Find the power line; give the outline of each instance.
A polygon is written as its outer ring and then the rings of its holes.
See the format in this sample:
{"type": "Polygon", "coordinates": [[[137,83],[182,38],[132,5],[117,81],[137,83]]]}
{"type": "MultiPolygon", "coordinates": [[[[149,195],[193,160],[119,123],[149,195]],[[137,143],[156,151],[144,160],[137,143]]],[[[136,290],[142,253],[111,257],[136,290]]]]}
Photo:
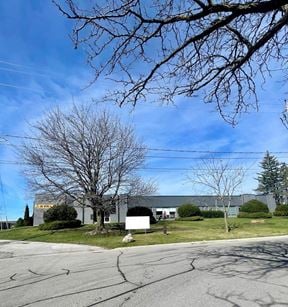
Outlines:
{"type": "Polygon", "coordinates": [[[42,72],[46,74],[47,73],[56,75],[55,74],[55,73],[52,72],[52,73],[47,70],[43,69],[39,69],[37,66],[37,68],[34,66],[30,66],[17,63],[14,63],[10,61],[1,60],[0,58],[0,64],[4,64],[10,66],[18,67],[31,70],[33,71],[38,70],[36,71],[42,72]]]}
{"type": "MultiPolygon", "coordinates": [[[[146,149],[149,151],[154,151],[171,152],[192,153],[214,154],[262,154],[262,155],[266,153],[268,151],[223,151],[205,150],[185,149],[162,148],[151,147],[143,147],[141,148],[146,149]]],[[[37,140],[41,140],[41,138],[26,136],[14,135],[7,134],[0,136],[0,138],[15,138],[20,139],[37,140]]],[[[269,151],[270,154],[288,154],[288,151],[269,151]]]]}
{"type": "Polygon", "coordinates": [[[13,66],[26,68],[30,69],[34,67],[31,66],[27,66],[17,63],[9,62],[11,61],[0,60],[0,63],[13,66]]]}
{"type": "MultiPolygon", "coordinates": [[[[266,152],[267,151],[262,152],[264,151],[221,151],[203,150],[195,150],[177,149],[159,148],[146,148],[149,150],[154,151],[173,152],[193,153],[214,154],[265,154],[266,152]]],[[[269,150],[269,153],[274,154],[288,154],[288,152],[270,152],[269,150]]]]}
{"type": "MultiPolygon", "coordinates": [[[[201,156],[192,157],[190,156],[172,156],[152,155],[146,155],[146,158],[151,159],[166,159],[190,160],[203,160],[207,159],[220,160],[258,160],[262,157],[219,157],[211,156],[213,157],[201,156]]],[[[22,147],[24,147],[24,146],[20,144],[2,143],[1,142],[1,137],[0,140],[0,146],[22,147]]],[[[281,156],[281,158],[286,159],[288,159],[288,156],[281,156]]],[[[38,148],[36,147],[31,147],[36,149],[38,148]]],[[[231,152],[231,154],[234,153],[236,152],[231,152]]]]}
{"type": "MultiPolygon", "coordinates": [[[[194,157],[176,156],[159,156],[147,155],[146,158],[152,158],[167,159],[171,159],[190,160],[203,160],[207,159],[220,160],[258,160],[261,158],[257,157],[209,157],[194,157]]],[[[288,158],[288,156],[286,157],[280,157],[283,158],[288,158]]]]}
{"type": "MultiPolygon", "coordinates": [[[[145,167],[143,168],[136,168],[139,170],[155,170],[172,171],[204,171],[219,170],[216,168],[212,168],[208,170],[204,168],[168,168],[162,167],[164,168],[158,167],[145,167]]],[[[231,171],[235,171],[239,170],[248,171],[257,171],[260,169],[255,169],[247,168],[245,169],[240,167],[238,168],[232,168],[227,170],[231,171]]]]}
{"type": "Polygon", "coordinates": [[[15,85],[11,84],[7,84],[7,83],[0,82],[0,86],[7,87],[15,88],[20,89],[30,90],[38,93],[41,93],[41,91],[28,87],[15,85]]]}
{"type": "MultiPolygon", "coordinates": [[[[144,170],[167,171],[207,171],[207,169],[199,167],[198,168],[193,167],[189,168],[189,167],[184,168],[180,168],[174,167],[176,168],[162,167],[152,167],[146,166],[148,167],[140,167],[135,169],[140,170],[144,170]]],[[[33,165],[33,164],[22,162],[10,160],[0,160],[0,165],[24,165],[22,166],[29,165],[33,165]]],[[[231,171],[238,170],[249,171],[257,171],[260,169],[244,168],[238,167],[240,168],[232,168],[228,170],[231,171]]],[[[51,162],[51,164],[53,164],[57,166],[57,164],[68,164],[63,162],[59,161],[61,162],[51,162]]],[[[209,169],[209,171],[212,170],[213,170],[213,169],[209,169]]],[[[214,169],[215,170],[217,170],[217,168],[214,169]]]]}
{"type": "Polygon", "coordinates": [[[0,67],[0,70],[3,71],[11,72],[16,73],[28,75],[36,76],[47,77],[51,77],[49,76],[44,74],[32,72],[25,71],[13,69],[0,67]]]}

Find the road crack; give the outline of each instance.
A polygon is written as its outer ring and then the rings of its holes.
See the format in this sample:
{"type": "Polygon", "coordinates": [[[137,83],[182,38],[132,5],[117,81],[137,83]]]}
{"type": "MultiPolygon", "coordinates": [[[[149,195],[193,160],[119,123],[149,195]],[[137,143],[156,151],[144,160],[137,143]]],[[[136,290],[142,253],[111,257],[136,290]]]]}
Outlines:
{"type": "Polygon", "coordinates": [[[33,271],[30,269],[28,269],[29,272],[35,275],[40,276],[46,276],[43,274],[37,273],[33,271]]]}
{"type": "Polygon", "coordinates": [[[62,270],[67,272],[64,274],[69,275],[70,274],[70,270],[68,269],[62,269],[62,270]]]}
{"type": "Polygon", "coordinates": [[[16,273],[14,274],[8,278],[12,281],[16,281],[16,279],[14,277],[18,274],[16,273]]]}
{"type": "Polygon", "coordinates": [[[123,254],[123,253],[121,250],[120,253],[117,257],[117,264],[116,262],[117,269],[124,281],[131,284],[135,286],[139,286],[139,285],[128,280],[125,274],[122,270],[120,266],[120,258],[123,254]]]}
{"type": "MultiPolygon", "coordinates": [[[[113,296],[94,303],[86,306],[86,307],[90,307],[95,306],[114,299],[122,296],[127,294],[134,293],[140,289],[144,288],[151,285],[167,280],[173,278],[177,276],[183,275],[191,272],[195,270],[194,261],[197,259],[193,257],[190,263],[189,262],[190,268],[184,271],[161,278],[154,281],[149,282],[145,284],[139,285],[136,287],[118,294],[113,296]]],[[[121,251],[121,255],[120,253],[119,257],[123,254],[121,251]]],[[[131,295],[130,296],[126,299],[130,299],[131,295]]],[[[125,301],[121,303],[125,303],[125,301]]]]}

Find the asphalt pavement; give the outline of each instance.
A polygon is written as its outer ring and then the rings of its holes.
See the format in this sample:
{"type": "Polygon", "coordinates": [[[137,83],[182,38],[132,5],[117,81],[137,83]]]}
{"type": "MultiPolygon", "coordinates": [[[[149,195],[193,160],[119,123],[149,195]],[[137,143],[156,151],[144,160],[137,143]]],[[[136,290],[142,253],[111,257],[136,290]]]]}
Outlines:
{"type": "Polygon", "coordinates": [[[83,307],[94,306],[158,307],[181,306],[205,307],[256,306],[288,306],[288,237],[280,237],[251,240],[236,240],[213,242],[177,244],[107,250],[101,248],[81,245],[44,243],[11,241],[0,241],[0,307],[38,306],[79,306],[83,307]]]}

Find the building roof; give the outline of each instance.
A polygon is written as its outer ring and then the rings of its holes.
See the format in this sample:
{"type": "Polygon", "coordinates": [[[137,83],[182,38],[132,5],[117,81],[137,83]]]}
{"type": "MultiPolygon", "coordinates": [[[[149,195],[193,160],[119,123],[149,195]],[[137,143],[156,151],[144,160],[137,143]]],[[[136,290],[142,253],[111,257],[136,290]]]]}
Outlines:
{"type": "MultiPolygon", "coordinates": [[[[161,196],[148,196],[128,197],[128,207],[139,206],[143,206],[153,208],[161,208],[178,207],[183,204],[190,203],[196,205],[200,207],[211,207],[222,206],[221,202],[216,196],[210,195],[202,195],[180,196],[173,195],[169,196],[161,196]]],[[[246,194],[241,195],[235,195],[231,196],[231,207],[239,207],[244,203],[252,199],[256,199],[265,203],[271,208],[275,205],[275,201],[271,195],[264,195],[246,194]]]]}

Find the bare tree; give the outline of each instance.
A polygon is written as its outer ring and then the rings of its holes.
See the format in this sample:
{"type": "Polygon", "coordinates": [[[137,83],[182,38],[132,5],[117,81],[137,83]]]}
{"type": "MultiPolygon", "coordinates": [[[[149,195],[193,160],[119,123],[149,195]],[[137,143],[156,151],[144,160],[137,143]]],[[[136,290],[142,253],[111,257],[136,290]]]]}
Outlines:
{"type": "Polygon", "coordinates": [[[74,22],[73,38],[76,48],[83,43],[88,53],[88,62],[95,70],[95,80],[100,76],[107,76],[123,85],[113,93],[119,104],[128,102],[134,105],[140,100],[147,99],[171,103],[177,94],[190,97],[196,93],[203,95],[204,101],[216,103],[217,108],[223,118],[233,124],[237,114],[251,106],[258,107],[255,77],[260,76],[264,79],[271,74],[271,65],[279,64],[279,68],[287,72],[288,18],[288,0],[252,0],[176,0],[129,0],[125,1],[115,0],[82,2],[75,0],[55,0],[56,4],[61,12],[74,22]]]}
{"type": "Polygon", "coordinates": [[[146,193],[153,191],[154,187],[152,183],[145,183],[138,178],[136,174],[137,169],[144,162],[146,151],[145,146],[137,140],[131,127],[122,125],[118,119],[106,112],[97,113],[89,106],[74,106],[70,112],[65,113],[58,109],[51,111],[48,115],[33,126],[34,138],[28,143],[23,144],[22,157],[26,163],[25,175],[34,191],[46,193],[60,199],[67,196],[80,205],[91,207],[95,221],[97,218],[98,230],[102,230],[104,226],[104,213],[111,210],[111,206],[117,201],[120,193],[133,193],[136,182],[139,192],[146,193]]]}
{"type": "Polygon", "coordinates": [[[191,182],[195,184],[199,184],[207,188],[216,196],[222,206],[224,214],[225,229],[226,233],[230,231],[228,223],[228,214],[231,203],[231,197],[235,192],[239,186],[243,181],[244,176],[244,172],[243,168],[234,166],[229,163],[229,161],[225,161],[213,159],[203,160],[201,164],[196,167],[188,177],[191,182]]]}

